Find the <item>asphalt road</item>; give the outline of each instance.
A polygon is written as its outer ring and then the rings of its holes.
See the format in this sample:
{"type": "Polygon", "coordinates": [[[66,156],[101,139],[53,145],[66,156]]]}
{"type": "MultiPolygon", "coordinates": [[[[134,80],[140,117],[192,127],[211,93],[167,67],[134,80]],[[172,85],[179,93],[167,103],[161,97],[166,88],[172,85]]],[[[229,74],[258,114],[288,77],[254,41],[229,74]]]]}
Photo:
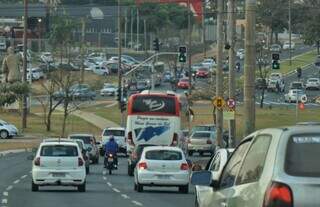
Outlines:
{"type": "MultiPolygon", "coordinates": [[[[16,154],[11,154],[0,158],[0,206],[3,207],[81,207],[99,207],[103,206],[122,207],[124,206],[129,207],[141,206],[152,207],[189,207],[194,206],[194,192],[191,185],[189,194],[182,194],[178,193],[177,188],[157,187],[158,188],[146,187],[144,192],[138,193],[133,190],[133,177],[130,177],[126,174],[127,170],[127,163],[126,158],[119,158],[119,169],[112,175],[107,175],[102,165],[90,165],[90,173],[87,178],[87,192],[83,193],[77,192],[76,188],[72,187],[40,187],[40,192],[31,192],[31,161],[27,159],[28,153],[20,153],[16,154]]],[[[99,162],[102,163],[102,157],[99,162]]]]}

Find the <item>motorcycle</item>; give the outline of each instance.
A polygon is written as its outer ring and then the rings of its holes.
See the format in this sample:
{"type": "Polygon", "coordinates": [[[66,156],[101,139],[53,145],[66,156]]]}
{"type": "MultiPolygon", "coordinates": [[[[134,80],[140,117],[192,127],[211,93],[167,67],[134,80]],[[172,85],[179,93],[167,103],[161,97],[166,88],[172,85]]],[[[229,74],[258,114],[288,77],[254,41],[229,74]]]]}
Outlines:
{"type": "Polygon", "coordinates": [[[113,154],[109,153],[110,154],[106,154],[105,157],[105,168],[109,170],[109,174],[111,175],[112,174],[112,170],[116,170],[117,169],[116,162],[116,158],[113,154]]]}

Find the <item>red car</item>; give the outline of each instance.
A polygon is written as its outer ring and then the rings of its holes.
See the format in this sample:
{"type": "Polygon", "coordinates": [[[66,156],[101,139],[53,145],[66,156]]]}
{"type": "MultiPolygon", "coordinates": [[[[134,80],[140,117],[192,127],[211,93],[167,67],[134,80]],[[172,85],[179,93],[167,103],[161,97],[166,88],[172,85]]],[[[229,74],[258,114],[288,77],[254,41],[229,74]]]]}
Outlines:
{"type": "Polygon", "coordinates": [[[204,68],[201,68],[197,70],[196,75],[197,78],[208,78],[209,74],[209,73],[208,69],[204,68]]]}
{"type": "Polygon", "coordinates": [[[185,89],[189,89],[190,85],[189,83],[189,79],[187,78],[184,78],[180,79],[177,85],[178,88],[185,89]]]}

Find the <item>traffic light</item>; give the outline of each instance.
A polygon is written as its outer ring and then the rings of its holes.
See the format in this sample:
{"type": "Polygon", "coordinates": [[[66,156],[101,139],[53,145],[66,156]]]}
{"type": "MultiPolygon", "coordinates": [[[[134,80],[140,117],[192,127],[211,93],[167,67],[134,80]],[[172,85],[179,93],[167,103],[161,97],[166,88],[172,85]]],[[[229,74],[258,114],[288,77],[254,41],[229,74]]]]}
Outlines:
{"type": "Polygon", "coordinates": [[[157,38],[153,40],[153,50],[158,52],[160,49],[159,43],[159,39],[157,38]]]}
{"type": "Polygon", "coordinates": [[[121,100],[121,92],[122,92],[120,87],[118,87],[117,92],[117,101],[120,102],[121,100]]]}
{"type": "Polygon", "coordinates": [[[280,69],[280,60],[279,62],[280,58],[280,55],[276,53],[275,53],[273,54],[272,55],[272,69],[280,69]]]}
{"type": "Polygon", "coordinates": [[[186,55],[187,51],[187,47],[185,46],[180,46],[179,49],[179,55],[178,59],[179,57],[179,62],[184,63],[185,63],[187,58],[187,53],[186,55]]]}

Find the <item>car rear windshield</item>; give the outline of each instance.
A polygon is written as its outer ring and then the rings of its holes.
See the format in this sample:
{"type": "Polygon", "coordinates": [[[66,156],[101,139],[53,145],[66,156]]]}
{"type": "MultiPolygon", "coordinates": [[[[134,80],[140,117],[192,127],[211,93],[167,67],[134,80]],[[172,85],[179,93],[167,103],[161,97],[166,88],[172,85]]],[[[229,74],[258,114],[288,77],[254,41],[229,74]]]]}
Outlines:
{"type": "Polygon", "coordinates": [[[71,136],[70,139],[79,139],[83,141],[85,145],[86,144],[91,144],[91,137],[87,136],[71,136]]]}
{"type": "Polygon", "coordinates": [[[114,136],[121,136],[121,137],[125,136],[125,131],[123,130],[105,130],[103,136],[109,136],[113,135],[114,136]]]}
{"type": "Polygon", "coordinates": [[[320,177],[320,171],[319,158],[318,160],[320,149],[320,134],[316,134],[310,135],[305,135],[293,136],[289,139],[286,153],[285,168],[285,172],[290,175],[296,176],[311,177],[320,177]]]}
{"type": "Polygon", "coordinates": [[[169,150],[150,150],[152,151],[147,151],[145,157],[148,160],[182,160],[182,156],[181,152],[177,151],[169,150]]]}
{"type": "Polygon", "coordinates": [[[215,127],[213,126],[195,126],[193,129],[193,131],[215,131],[215,127]]]}
{"type": "Polygon", "coordinates": [[[43,146],[41,149],[40,156],[53,157],[57,157],[55,156],[62,157],[71,157],[78,156],[78,151],[76,146],[60,145],[51,145],[49,146],[43,146]]]}
{"type": "Polygon", "coordinates": [[[200,139],[205,138],[203,139],[210,138],[210,135],[212,134],[208,133],[194,133],[192,137],[192,139],[200,139]]]}

